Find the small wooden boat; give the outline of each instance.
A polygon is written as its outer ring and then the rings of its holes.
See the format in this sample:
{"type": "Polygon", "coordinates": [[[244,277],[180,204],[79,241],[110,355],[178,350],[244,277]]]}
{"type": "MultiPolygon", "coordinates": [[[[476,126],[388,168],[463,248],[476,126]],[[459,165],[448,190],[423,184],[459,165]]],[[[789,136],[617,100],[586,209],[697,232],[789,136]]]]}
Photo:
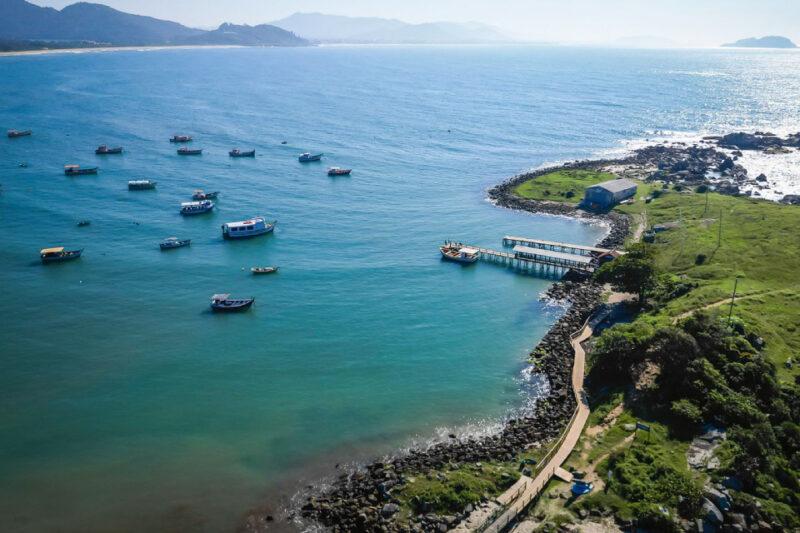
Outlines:
{"type": "Polygon", "coordinates": [[[209,200],[203,200],[201,201],[185,202],[181,203],[180,214],[185,216],[196,215],[211,212],[216,204],[209,200]]]}
{"type": "Polygon", "coordinates": [[[186,148],[184,147],[177,150],[178,155],[201,155],[203,150],[201,149],[194,149],[186,148]]]}
{"type": "Polygon", "coordinates": [[[83,249],[71,250],[67,250],[63,247],[54,247],[50,248],[47,248],[40,250],[40,257],[42,262],[45,263],[61,262],[76,259],[80,257],[82,253],[83,249]]]}
{"type": "Polygon", "coordinates": [[[192,196],[193,200],[201,200],[216,199],[219,193],[218,191],[210,192],[207,193],[202,190],[196,190],[192,196]]]}
{"type": "Polygon", "coordinates": [[[122,147],[109,147],[106,145],[100,145],[95,151],[96,155],[101,155],[120,154],[124,151],[122,147]]]}
{"type": "Polygon", "coordinates": [[[234,149],[229,152],[229,156],[232,157],[255,157],[255,150],[246,151],[242,151],[238,149],[234,149]]]}
{"type": "Polygon", "coordinates": [[[346,176],[351,174],[352,170],[353,169],[349,169],[337,167],[330,167],[327,172],[328,176],[346,176]]]}
{"type": "Polygon", "coordinates": [[[243,298],[235,299],[230,297],[230,294],[214,294],[211,299],[211,307],[214,312],[230,312],[243,311],[249,309],[255,301],[255,298],[243,298]]]}
{"type": "Polygon", "coordinates": [[[12,129],[7,131],[7,136],[10,138],[15,138],[33,135],[31,130],[18,130],[12,129]]]}
{"type": "Polygon", "coordinates": [[[161,250],[164,250],[189,246],[191,242],[191,239],[179,239],[176,237],[170,237],[160,242],[159,246],[161,250]]]}
{"type": "Polygon", "coordinates": [[[440,246],[440,251],[444,259],[465,264],[471,264],[476,262],[480,257],[480,251],[475,248],[469,247],[465,247],[463,244],[455,242],[446,242],[444,245],[440,246]]]}
{"type": "Polygon", "coordinates": [[[133,180],[128,182],[128,190],[151,190],[156,188],[157,182],[152,180],[133,180]]]}
{"type": "Polygon", "coordinates": [[[279,270],[277,266],[267,266],[263,267],[252,267],[251,270],[252,273],[257,275],[264,274],[268,274],[275,273],[279,270]]]}
{"type": "Polygon", "coordinates": [[[88,220],[82,220],[77,223],[78,228],[79,227],[85,227],[90,225],[92,223],[88,220]]]}
{"type": "Polygon", "coordinates": [[[65,175],[69,176],[84,175],[93,175],[98,173],[98,167],[94,167],[82,168],[78,165],[65,165],[64,170],[65,175]]]}
{"type": "Polygon", "coordinates": [[[298,159],[300,163],[311,162],[320,161],[323,155],[322,153],[316,154],[312,154],[307,152],[300,155],[298,159]]]}
{"type": "Polygon", "coordinates": [[[177,135],[177,134],[170,138],[170,142],[177,143],[183,143],[190,142],[192,141],[192,137],[187,135],[177,135]]]}

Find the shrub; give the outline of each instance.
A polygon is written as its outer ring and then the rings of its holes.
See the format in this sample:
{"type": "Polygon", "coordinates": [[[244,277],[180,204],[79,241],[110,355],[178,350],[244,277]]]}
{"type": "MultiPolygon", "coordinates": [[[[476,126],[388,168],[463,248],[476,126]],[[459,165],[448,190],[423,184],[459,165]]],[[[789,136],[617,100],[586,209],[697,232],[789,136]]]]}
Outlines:
{"type": "Polygon", "coordinates": [[[695,263],[696,265],[700,265],[704,264],[707,258],[707,256],[706,255],[701,253],[697,255],[695,259],[695,263]]]}

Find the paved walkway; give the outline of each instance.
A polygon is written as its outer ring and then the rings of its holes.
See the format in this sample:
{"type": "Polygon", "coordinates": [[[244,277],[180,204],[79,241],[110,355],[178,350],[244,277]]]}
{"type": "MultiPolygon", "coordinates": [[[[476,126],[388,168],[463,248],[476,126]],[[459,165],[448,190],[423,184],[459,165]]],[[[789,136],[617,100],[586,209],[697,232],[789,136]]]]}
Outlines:
{"type": "Polygon", "coordinates": [[[526,485],[525,489],[499,518],[485,529],[485,533],[499,533],[521,513],[525,510],[532,500],[536,498],[547,483],[573,450],[578,441],[589,416],[590,410],[586,401],[583,388],[585,365],[585,352],[581,344],[594,333],[588,323],[571,342],[575,354],[572,375],[572,384],[578,407],[575,415],[557,450],[547,462],[537,476],[526,485]]]}

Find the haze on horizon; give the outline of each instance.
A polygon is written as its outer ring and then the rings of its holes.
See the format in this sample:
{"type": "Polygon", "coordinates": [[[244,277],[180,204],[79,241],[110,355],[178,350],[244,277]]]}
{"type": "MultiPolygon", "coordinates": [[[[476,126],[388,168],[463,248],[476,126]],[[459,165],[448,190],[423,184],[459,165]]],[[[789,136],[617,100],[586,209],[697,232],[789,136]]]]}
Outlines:
{"type": "MultiPolygon", "coordinates": [[[[438,21],[467,22],[477,21],[497,27],[512,37],[523,40],[568,43],[612,43],[619,39],[644,36],[657,39],[676,46],[714,46],[752,36],[781,35],[800,42],[800,1],[793,0],[436,0],[228,0],[224,3],[210,0],[95,0],[123,11],[176,21],[188,26],[210,28],[226,22],[254,25],[278,20],[296,12],[316,12],[339,15],[393,18],[413,23],[438,21]]],[[[62,8],[76,0],[32,0],[38,5],[62,8]]]]}

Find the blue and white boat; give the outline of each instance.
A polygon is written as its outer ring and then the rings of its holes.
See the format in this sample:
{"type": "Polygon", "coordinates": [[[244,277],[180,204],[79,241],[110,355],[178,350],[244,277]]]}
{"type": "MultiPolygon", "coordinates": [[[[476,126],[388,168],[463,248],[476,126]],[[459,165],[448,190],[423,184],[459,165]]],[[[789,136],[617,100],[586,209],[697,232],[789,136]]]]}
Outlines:
{"type": "Polygon", "coordinates": [[[300,163],[309,162],[320,161],[323,155],[322,153],[316,154],[312,154],[307,152],[300,155],[298,159],[300,163]]]}
{"type": "Polygon", "coordinates": [[[229,239],[249,238],[269,233],[273,231],[277,221],[267,222],[266,218],[258,216],[247,220],[234,222],[229,222],[222,225],[222,233],[224,238],[229,239]]]}
{"type": "Polygon", "coordinates": [[[185,216],[202,214],[212,211],[215,205],[212,201],[208,200],[185,202],[181,203],[180,214],[185,216]]]}

